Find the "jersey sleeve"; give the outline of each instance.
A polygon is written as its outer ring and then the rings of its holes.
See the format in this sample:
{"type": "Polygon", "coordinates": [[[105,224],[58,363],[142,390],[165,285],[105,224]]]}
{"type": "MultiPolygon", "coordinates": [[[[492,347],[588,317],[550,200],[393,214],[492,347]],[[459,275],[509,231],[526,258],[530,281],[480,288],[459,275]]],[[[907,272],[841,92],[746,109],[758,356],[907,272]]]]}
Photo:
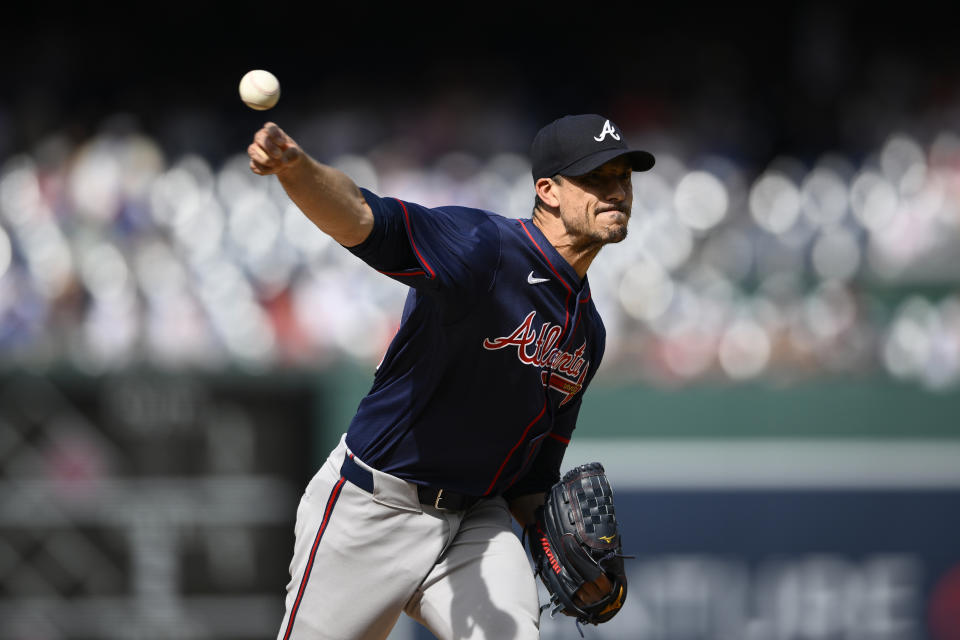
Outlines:
{"type": "Polygon", "coordinates": [[[409,286],[427,291],[440,291],[470,293],[489,289],[492,285],[500,253],[500,236],[496,225],[485,211],[464,207],[450,207],[430,208],[393,198],[382,198],[365,189],[360,189],[375,218],[373,229],[365,241],[349,250],[376,270],[409,286]]]}

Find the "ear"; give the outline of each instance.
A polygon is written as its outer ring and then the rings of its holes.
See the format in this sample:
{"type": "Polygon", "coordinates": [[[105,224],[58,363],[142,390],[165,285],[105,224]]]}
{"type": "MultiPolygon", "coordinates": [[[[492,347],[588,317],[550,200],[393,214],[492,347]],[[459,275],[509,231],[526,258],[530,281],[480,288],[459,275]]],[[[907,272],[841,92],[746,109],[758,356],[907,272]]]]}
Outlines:
{"type": "Polygon", "coordinates": [[[536,193],[544,204],[552,208],[559,208],[560,200],[557,193],[559,185],[550,178],[539,178],[535,184],[535,189],[536,193]]]}

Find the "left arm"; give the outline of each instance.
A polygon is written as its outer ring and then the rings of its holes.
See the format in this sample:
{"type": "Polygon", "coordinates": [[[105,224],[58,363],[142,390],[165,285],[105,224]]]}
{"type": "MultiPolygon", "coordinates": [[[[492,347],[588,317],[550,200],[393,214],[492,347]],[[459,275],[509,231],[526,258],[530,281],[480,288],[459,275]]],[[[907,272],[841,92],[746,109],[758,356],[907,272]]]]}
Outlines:
{"type": "Polygon", "coordinates": [[[508,505],[513,516],[523,529],[529,526],[535,524],[535,512],[536,508],[544,504],[546,493],[542,492],[520,496],[510,501],[508,505]]]}
{"type": "MultiPolygon", "coordinates": [[[[509,501],[509,507],[513,516],[524,530],[536,524],[536,509],[544,504],[546,497],[546,492],[541,492],[519,496],[509,501]]],[[[612,591],[613,586],[607,575],[601,575],[597,580],[583,585],[573,597],[579,604],[587,606],[604,598],[612,591]]]]}

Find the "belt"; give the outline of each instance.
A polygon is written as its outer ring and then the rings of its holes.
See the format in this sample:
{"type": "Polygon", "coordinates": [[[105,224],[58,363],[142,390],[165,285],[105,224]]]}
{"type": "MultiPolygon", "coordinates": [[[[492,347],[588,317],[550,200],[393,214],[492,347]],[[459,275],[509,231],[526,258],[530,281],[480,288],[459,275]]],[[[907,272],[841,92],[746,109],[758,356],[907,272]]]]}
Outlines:
{"type": "MultiPolygon", "coordinates": [[[[458,511],[466,510],[478,501],[478,497],[422,485],[417,485],[418,498],[421,504],[427,505],[441,510],[458,511]]],[[[374,487],[373,474],[356,463],[352,455],[348,454],[345,458],[341,468],[341,475],[355,485],[369,493],[373,493],[374,487]]]]}

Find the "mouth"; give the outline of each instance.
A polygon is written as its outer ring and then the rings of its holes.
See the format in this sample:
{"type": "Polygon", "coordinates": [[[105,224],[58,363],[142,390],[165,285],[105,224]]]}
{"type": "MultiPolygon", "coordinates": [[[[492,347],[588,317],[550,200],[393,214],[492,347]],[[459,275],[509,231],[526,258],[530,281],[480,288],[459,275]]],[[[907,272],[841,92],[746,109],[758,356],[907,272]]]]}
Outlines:
{"type": "Polygon", "coordinates": [[[625,218],[629,218],[630,214],[629,211],[616,207],[611,207],[603,209],[597,211],[597,215],[610,214],[614,217],[622,216],[625,218]]]}

